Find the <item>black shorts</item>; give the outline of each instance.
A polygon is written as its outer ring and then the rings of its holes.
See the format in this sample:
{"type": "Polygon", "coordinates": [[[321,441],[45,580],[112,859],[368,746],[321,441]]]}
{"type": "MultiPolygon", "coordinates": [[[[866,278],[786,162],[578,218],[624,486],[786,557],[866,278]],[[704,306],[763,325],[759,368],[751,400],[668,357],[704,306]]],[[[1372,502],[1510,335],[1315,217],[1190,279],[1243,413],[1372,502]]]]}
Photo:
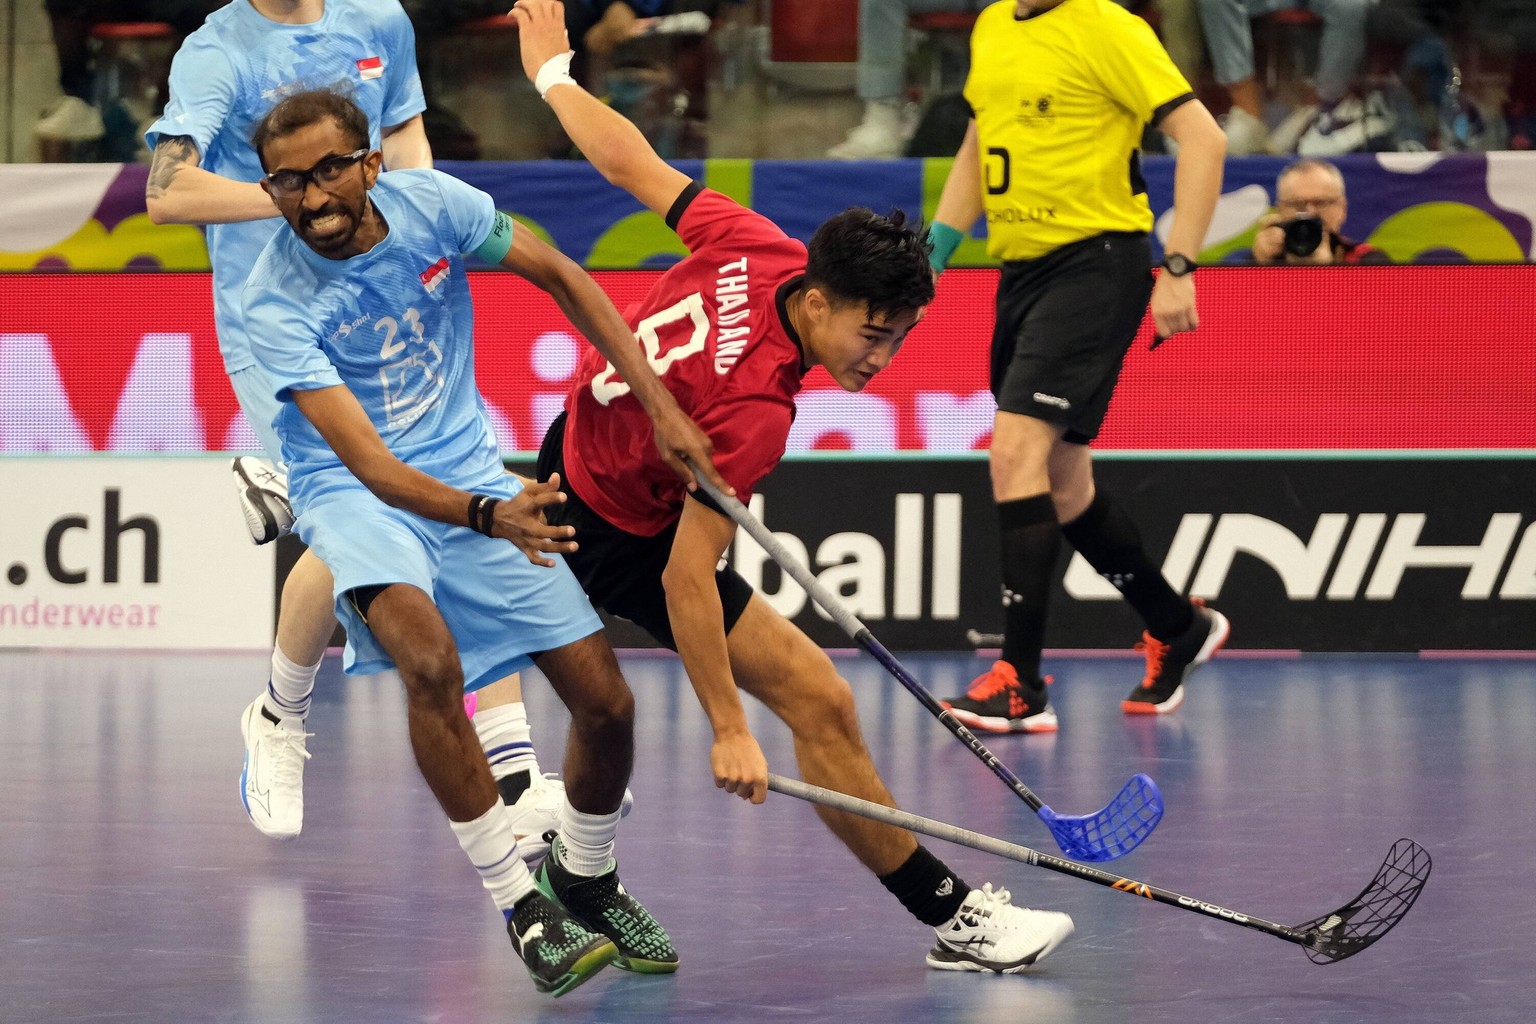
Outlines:
{"type": "Polygon", "coordinates": [[[1106,233],[1061,247],[1037,259],[1005,263],[998,288],[990,376],[991,391],[1002,411],[1035,417],[1065,427],[1065,440],[1085,445],[1095,437],[1103,421],[1126,354],[1144,318],[1153,283],[1148,236],[1138,233],[1106,233]]]}
{"type": "MultiPolygon", "coordinates": [[[[560,472],[567,502],[549,507],[547,517],[551,523],[574,526],[579,549],[563,557],[595,607],[635,623],[666,647],[676,650],[662,581],[676,531],[676,522],[652,538],[633,534],[605,520],[579,497],[566,478],[563,447],[567,414],[562,412],[549,428],[543,440],[536,464],[537,479],[546,481],[553,472],[560,472]]],[[[743,613],[753,594],[752,586],[724,561],[715,574],[722,607],[724,631],[728,634],[743,613]]]]}

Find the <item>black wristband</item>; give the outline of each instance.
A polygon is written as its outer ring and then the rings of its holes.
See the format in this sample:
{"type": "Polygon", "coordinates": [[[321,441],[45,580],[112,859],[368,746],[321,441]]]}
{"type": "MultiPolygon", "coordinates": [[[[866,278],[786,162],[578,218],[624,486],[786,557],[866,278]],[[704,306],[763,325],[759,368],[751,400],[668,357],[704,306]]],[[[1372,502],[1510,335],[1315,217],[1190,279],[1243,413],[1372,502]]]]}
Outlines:
{"type": "Polygon", "coordinates": [[[470,528],[487,536],[493,536],[494,516],[494,509],[499,504],[499,500],[485,495],[472,495],[469,504],[467,514],[467,523],[470,528]]]}

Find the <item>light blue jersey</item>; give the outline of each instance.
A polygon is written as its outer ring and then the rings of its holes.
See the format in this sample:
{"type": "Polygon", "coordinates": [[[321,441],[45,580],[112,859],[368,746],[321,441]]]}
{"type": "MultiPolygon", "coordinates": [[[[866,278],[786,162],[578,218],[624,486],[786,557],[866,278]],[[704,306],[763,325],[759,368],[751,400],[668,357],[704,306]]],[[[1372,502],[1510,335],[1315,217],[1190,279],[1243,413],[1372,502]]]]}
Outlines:
{"type": "Polygon", "coordinates": [[[287,226],[264,249],[243,291],[245,316],[257,361],[283,405],[276,422],[289,472],[290,497],[298,514],[323,490],[336,486],[360,486],[292,401],[290,391],[344,384],[355,394],[388,447],[402,461],[449,484],[469,489],[501,476],[503,470],[493,428],[475,383],[473,357],[473,309],[461,254],[476,249],[491,233],[496,211],[489,195],[438,171],[403,170],[381,174],[369,195],[388,227],[387,235],[368,252],[339,261],[318,254],[287,226]]]}
{"type": "MultiPolygon", "coordinates": [[[[398,0],[326,0],[320,21],[293,26],[268,20],[245,0],[235,0],[209,16],[203,26],[187,38],[172,63],[169,101],[162,116],[145,133],[152,151],[161,136],[189,136],[198,147],[201,168],[234,180],[254,183],[264,174],[250,140],[256,124],[280,100],[301,90],[324,87],[342,88],[367,113],[373,148],[380,147],[380,128],[403,124],[426,107],[416,66],[414,32],[398,0]]],[[[259,253],[284,223],[279,219],[208,226],[207,237],[214,284],[216,326],[226,370],[232,374],[252,365],[251,345],[241,316],[240,291],[259,253]]]]}
{"type": "Polygon", "coordinates": [[[435,170],[405,170],[381,174],[369,195],[389,230],[369,252],[338,261],[319,255],[286,225],[263,250],[241,295],[256,362],[282,403],[275,423],[289,471],[289,487],[300,536],[332,571],[337,613],[348,634],[343,666],[351,673],[379,672],[393,663],[348,595],[360,588],[410,584],[431,596],[454,635],[469,690],[531,665],[531,655],[567,645],[602,628],[578,582],[557,555],[555,568],[532,565],[515,545],[474,532],[464,526],[436,523],[384,504],[353,476],[291,399],[294,391],[344,385],[355,395],[389,449],[403,462],[455,487],[507,500],[521,491],[520,481],[504,472],[490,419],[474,381],[472,303],[461,254],[476,250],[492,233],[496,216],[491,196],[435,170]]]}

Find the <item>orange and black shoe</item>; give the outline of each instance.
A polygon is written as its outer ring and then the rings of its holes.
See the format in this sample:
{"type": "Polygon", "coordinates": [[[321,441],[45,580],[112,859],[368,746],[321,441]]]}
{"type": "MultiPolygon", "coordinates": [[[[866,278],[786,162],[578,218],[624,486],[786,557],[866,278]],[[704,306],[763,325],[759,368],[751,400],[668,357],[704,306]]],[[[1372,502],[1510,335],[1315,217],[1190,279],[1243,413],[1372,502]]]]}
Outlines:
{"type": "Polygon", "coordinates": [[[1183,634],[1165,643],[1144,632],[1142,641],[1135,648],[1143,651],[1146,659],[1146,673],[1143,679],[1122,703],[1123,712],[1135,714],[1167,714],[1180,706],[1184,697],[1183,685],[1190,672],[1210,659],[1226,642],[1230,634],[1230,623],[1221,613],[1206,607],[1201,599],[1193,599],[1194,621],[1183,634]]]}
{"type": "Polygon", "coordinates": [[[1029,686],[1022,684],[1013,665],[1000,659],[992,665],[988,672],[974,680],[964,696],[942,701],[941,706],[951,711],[956,719],[972,729],[1003,733],[1033,733],[1054,732],[1058,730],[1058,720],[1054,710],[1047,701],[1045,688],[1052,678],[1046,677],[1029,686]]]}

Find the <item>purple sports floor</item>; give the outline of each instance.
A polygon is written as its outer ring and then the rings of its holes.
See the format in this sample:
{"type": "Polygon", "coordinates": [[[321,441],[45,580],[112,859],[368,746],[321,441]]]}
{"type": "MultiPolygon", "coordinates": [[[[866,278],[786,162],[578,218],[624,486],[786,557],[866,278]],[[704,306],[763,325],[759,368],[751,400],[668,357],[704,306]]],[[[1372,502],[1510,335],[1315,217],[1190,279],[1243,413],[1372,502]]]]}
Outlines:
{"type": "MultiPolygon", "coordinates": [[[[985,737],[997,755],[1061,814],[1098,810],[1138,770],[1158,781],[1169,809],[1157,832],[1111,870],[1256,916],[1294,925],[1355,897],[1399,836],[1416,838],[1435,860],[1420,902],[1392,934],[1350,961],[1316,967],[1297,946],[1254,931],[936,840],[925,842],[971,882],[1006,885],[1019,903],[1070,911],[1077,934],[1028,974],[1006,977],[932,972],[922,962],[933,933],[914,922],[821,826],[810,806],[780,794],[755,808],[713,789],[707,724],[675,659],[637,655],[622,659],[639,701],[636,808],[620,830],[620,876],[670,929],[684,960],[675,977],[637,977],[610,970],[558,1001],[537,994],[410,758],[399,685],[390,677],[343,680],[335,657],[326,662],[312,716],[304,835],[285,845],[258,835],[241,812],[239,712],[265,679],[265,657],[249,654],[0,653],[0,1022],[228,1023],[581,1022],[1098,1024],[1528,1022],[1536,1018],[1536,660],[1434,660],[1380,657],[1220,658],[1196,676],[1183,709],[1159,720],[1123,716],[1118,700],[1139,675],[1139,663],[1121,658],[1051,658],[1062,731],[1054,736],[985,737]]],[[[869,747],[904,808],[1053,853],[1054,842],[1031,812],[867,656],[838,657],[858,696],[869,747]]],[[[558,769],[566,718],[540,677],[525,682],[546,769],[558,769]]],[[[941,697],[958,691],[986,664],[973,656],[909,656],[912,672],[941,697]]],[[[774,770],[795,776],[787,730],[756,706],[752,721],[774,770]]]]}

